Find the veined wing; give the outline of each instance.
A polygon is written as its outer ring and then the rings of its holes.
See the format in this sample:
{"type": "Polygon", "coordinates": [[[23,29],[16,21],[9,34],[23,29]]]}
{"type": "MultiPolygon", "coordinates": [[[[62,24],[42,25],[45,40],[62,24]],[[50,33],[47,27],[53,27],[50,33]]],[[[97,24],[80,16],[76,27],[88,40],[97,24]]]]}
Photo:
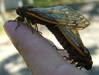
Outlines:
{"type": "Polygon", "coordinates": [[[88,54],[88,52],[84,46],[80,37],[79,33],[76,28],[68,28],[65,26],[61,26],[63,25],[59,26],[58,26],[61,32],[62,32],[65,37],[66,38],[67,38],[69,42],[70,42],[73,47],[75,47],[78,52],[84,56],[87,54],[88,54]]]}
{"type": "Polygon", "coordinates": [[[72,27],[70,28],[76,27],[77,29],[81,29],[85,28],[90,24],[88,20],[82,15],[73,9],[67,6],[54,6],[56,7],[42,8],[35,8],[31,9],[31,13],[37,14],[35,15],[37,16],[38,14],[39,18],[40,16],[45,19],[56,23],[59,25],[64,25],[68,27],[72,27]]]}

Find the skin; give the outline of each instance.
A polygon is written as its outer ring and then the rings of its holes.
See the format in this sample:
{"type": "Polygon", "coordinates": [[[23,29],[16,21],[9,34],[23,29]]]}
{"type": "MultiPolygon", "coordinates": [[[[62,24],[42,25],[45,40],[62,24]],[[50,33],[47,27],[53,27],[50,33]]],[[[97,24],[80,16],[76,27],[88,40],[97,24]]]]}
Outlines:
{"type": "Polygon", "coordinates": [[[86,74],[72,65],[67,63],[66,62],[61,55],[57,52],[56,48],[54,48],[52,44],[47,40],[38,33],[40,32],[38,32],[33,29],[33,33],[30,27],[26,24],[22,23],[20,23],[20,25],[15,31],[16,26],[17,28],[18,22],[10,21],[12,22],[7,22],[4,24],[4,28],[6,32],[13,44],[19,52],[23,58],[27,66],[33,75],[86,75],[86,74]]]}

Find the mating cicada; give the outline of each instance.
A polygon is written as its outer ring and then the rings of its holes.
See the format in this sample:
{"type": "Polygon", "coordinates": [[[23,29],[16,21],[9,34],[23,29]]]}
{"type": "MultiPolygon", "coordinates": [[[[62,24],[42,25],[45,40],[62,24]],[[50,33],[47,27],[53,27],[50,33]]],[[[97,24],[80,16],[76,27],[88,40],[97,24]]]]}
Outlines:
{"type": "Polygon", "coordinates": [[[30,24],[34,25],[38,23],[46,26],[55,36],[60,43],[64,48],[65,49],[66,49],[69,54],[69,59],[73,60],[72,63],[73,63],[77,62],[76,66],[81,68],[82,67],[83,67],[88,70],[90,70],[92,66],[92,59],[90,54],[88,50],[83,44],[79,34],[78,29],[82,29],[86,28],[89,24],[89,21],[82,15],[73,9],[67,6],[59,6],[44,8],[37,8],[33,6],[22,6],[24,7],[19,7],[16,11],[19,16],[18,21],[21,21],[20,18],[22,19],[26,19],[28,23],[32,23],[30,24]]]}

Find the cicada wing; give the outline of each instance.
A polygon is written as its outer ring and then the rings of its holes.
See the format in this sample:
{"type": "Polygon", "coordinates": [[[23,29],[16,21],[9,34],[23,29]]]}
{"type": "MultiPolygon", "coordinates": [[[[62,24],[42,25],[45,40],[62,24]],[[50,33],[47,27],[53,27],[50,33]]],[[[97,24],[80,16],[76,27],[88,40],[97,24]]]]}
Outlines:
{"type": "Polygon", "coordinates": [[[85,52],[88,53],[85,47],[84,46],[79,34],[78,30],[75,28],[69,28],[65,26],[61,26],[63,25],[59,26],[58,26],[61,31],[68,40],[72,45],[73,46],[77,49],[75,50],[77,50],[82,54],[84,55],[85,52]]]}
{"type": "Polygon", "coordinates": [[[89,22],[84,16],[73,9],[67,6],[54,6],[56,7],[42,8],[33,8],[31,11],[31,12],[36,14],[36,15],[40,16],[45,19],[55,22],[59,23],[59,25],[64,25],[68,27],[72,27],[73,28],[74,27],[78,29],[83,29],[87,27],[90,23],[89,22]]]}

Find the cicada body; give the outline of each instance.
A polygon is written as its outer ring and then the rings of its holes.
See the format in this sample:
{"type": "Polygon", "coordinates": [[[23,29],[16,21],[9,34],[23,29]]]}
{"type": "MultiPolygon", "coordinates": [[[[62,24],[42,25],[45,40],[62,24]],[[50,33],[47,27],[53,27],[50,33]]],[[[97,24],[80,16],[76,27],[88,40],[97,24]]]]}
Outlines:
{"type": "Polygon", "coordinates": [[[68,28],[67,28],[64,26],[60,26],[54,27],[50,25],[46,25],[50,31],[54,34],[57,39],[63,47],[65,49],[66,49],[69,54],[69,59],[74,60],[71,62],[75,62],[73,63],[78,62],[76,65],[76,67],[83,67],[88,70],[90,70],[92,67],[92,62],[93,64],[92,59],[89,52],[87,48],[85,47],[84,46],[80,38],[78,31],[74,29],[72,30],[68,28]]]}
{"type": "MultiPolygon", "coordinates": [[[[35,18],[39,20],[41,20],[48,23],[48,22],[54,24],[60,25],[64,25],[68,27],[76,27],[78,29],[84,29],[85,28],[90,24],[88,20],[82,15],[76,11],[71,8],[67,6],[59,6],[47,8],[38,8],[31,6],[25,6],[21,8],[18,8],[16,11],[18,12],[16,13],[24,17],[26,16],[29,20],[30,19],[32,18],[29,16],[33,16],[32,20],[34,18],[35,20],[35,18]]],[[[33,21],[34,23],[34,20],[33,21]]]]}
{"type": "Polygon", "coordinates": [[[75,62],[79,62],[75,65],[78,67],[83,67],[88,70],[90,70],[92,66],[92,59],[90,54],[88,50],[83,44],[79,34],[78,29],[82,29],[87,27],[89,25],[89,21],[82,15],[71,8],[66,6],[58,6],[46,8],[38,8],[31,6],[22,6],[24,7],[19,7],[16,11],[19,16],[24,19],[25,17],[27,21],[33,24],[36,24],[37,23],[45,25],[55,36],[60,43],[64,48],[65,49],[66,49],[69,54],[69,58],[74,60],[72,61],[75,62]]]}

